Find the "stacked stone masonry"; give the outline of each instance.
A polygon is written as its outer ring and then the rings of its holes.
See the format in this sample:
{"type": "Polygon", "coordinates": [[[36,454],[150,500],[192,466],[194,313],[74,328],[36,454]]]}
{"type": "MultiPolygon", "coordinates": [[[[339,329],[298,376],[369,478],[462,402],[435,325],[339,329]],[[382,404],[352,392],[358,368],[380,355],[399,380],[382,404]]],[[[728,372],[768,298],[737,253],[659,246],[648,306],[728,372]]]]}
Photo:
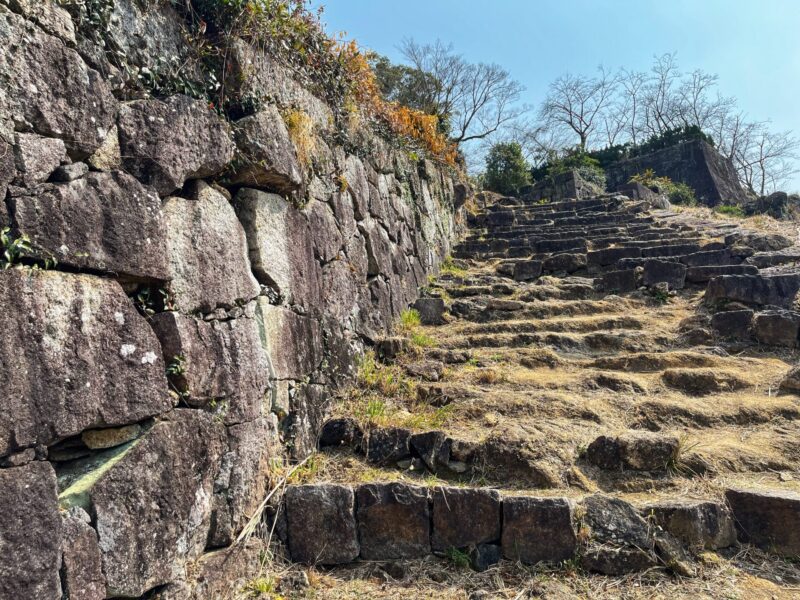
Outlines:
{"type": "Polygon", "coordinates": [[[679,552],[665,542],[674,541],[689,548],[716,550],[730,547],[738,541],[751,542],[789,557],[800,551],[796,530],[783,525],[798,516],[800,496],[770,494],[751,490],[733,489],[727,492],[727,502],[685,500],[648,504],[636,509],[625,501],[602,495],[592,495],[577,501],[569,498],[504,495],[486,488],[424,487],[399,482],[362,484],[356,487],[334,484],[290,486],[285,497],[285,537],[292,560],[305,564],[334,565],[350,563],[357,560],[386,561],[418,558],[457,550],[470,554],[474,565],[488,554],[525,564],[558,563],[578,557],[585,569],[614,576],[656,565],[669,566],[679,552]]]}
{"type": "MultiPolygon", "coordinates": [[[[28,239],[30,247],[10,269],[0,272],[0,370],[7,389],[0,417],[0,599],[77,600],[162,594],[170,598],[210,598],[229,591],[258,564],[258,540],[227,550],[268,493],[276,467],[313,450],[326,411],[336,390],[349,382],[363,347],[386,333],[449,252],[462,224],[465,187],[451,169],[417,157],[367,130],[358,133],[364,147],[346,149],[335,141],[330,109],[266,56],[243,42],[235,45],[235,79],[265,101],[231,123],[200,100],[181,95],[129,98],[121,83],[126,76],[82,30],[59,1],[0,0],[0,224],[12,239],[28,239]],[[287,111],[304,112],[313,122],[314,151],[302,158],[282,118],[287,111]]],[[[159,56],[191,56],[182,17],[166,2],[115,1],[105,35],[124,52],[129,70],[153,68],[159,56]]]]}

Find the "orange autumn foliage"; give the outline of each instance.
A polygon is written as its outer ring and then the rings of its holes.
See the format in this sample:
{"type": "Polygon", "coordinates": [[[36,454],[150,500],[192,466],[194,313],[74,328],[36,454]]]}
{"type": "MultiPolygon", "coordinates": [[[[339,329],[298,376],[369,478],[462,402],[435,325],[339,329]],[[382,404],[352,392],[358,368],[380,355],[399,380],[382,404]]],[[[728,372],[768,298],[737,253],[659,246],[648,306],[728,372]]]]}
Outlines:
{"type": "Polygon", "coordinates": [[[382,121],[397,135],[418,144],[433,157],[452,166],[456,166],[457,149],[438,128],[438,117],[392,102],[388,102],[383,98],[375,74],[354,40],[339,46],[338,50],[340,63],[346,71],[349,83],[349,94],[357,106],[368,115],[382,121]]]}

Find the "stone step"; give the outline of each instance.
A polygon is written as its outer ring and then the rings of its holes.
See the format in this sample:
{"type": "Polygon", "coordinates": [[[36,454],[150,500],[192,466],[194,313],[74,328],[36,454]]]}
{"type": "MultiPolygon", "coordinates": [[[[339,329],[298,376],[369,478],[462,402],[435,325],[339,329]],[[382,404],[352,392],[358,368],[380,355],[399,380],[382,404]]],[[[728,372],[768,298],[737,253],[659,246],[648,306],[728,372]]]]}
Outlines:
{"type": "Polygon", "coordinates": [[[770,305],[788,308],[793,305],[800,287],[800,272],[781,275],[768,276],[760,275],[724,275],[711,279],[708,283],[704,298],[705,304],[716,305],[729,302],[739,302],[751,305],[770,305]]]}
{"type": "MultiPolygon", "coordinates": [[[[621,498],[597,494],[581,496],[536,496],[524,491],[505,493],[493,488],[413,485],[397,481],[348,485],[321,483],[288,486],[283,501],[286,541],[293,562],[331,566],[363,561],[391,561],[411,559],[458,550],[467,552],[474,569],[483,570],[499,562],[501,558],[524,564],[559,563],[577,558],[586,571],[615,575],[647,570],[662,564],[684,576],[694,569],[687,548],[717,550],[748,541],[783,556],[796,556],[800,550],[800,534],[796,528],[786,526],[800,518],[800,496],[787,492],[730,488],[725,491],[726,502],[702,499],[631,503],[621,498]],[[580,537],[580,523],[591,528],[591,538],[580,537]],[[651,527],[646,519],[652,520],[659,528],[651,527]]],[[[636,439],[622,447],[637,460],[640,452],[636,439]]]]}
{"type": "Polygon", "coordinates": [[[758,270],[755,266],[749,265],[713,265],[711,266],[695,266],[687,268],[686,277],[686,281],[694,283],[705,283],[716,277],[724,275],[758,275],[758,270]]]}

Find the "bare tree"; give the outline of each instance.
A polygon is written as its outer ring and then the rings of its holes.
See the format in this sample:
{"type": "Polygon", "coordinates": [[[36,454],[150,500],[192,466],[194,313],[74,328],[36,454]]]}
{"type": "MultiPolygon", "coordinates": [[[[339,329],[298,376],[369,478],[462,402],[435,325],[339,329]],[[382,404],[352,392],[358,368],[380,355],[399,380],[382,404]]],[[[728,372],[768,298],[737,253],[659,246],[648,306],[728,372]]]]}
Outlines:
{"type": "Polygon", "coordinates": [[[790,132],[771,133],[765,123],[751,123],[743,127],[735,152],[734,161],[743,183],[753,192],[761,196],[776,189],[792,175],[798,172],[796,165],[800,143],[790,132]]]}
{"type": "Polygon", "coordinates": [[[554,81],[550,86],[549,92],[540,110],[540,117],[545,123],[570,129],[579,137],[579,145],[582,150],[586,149],[590,138],[598,124],[601,114],[612,100],[617,81],[616,77],[609,75],[601,66],[597,77],[584,77],[567,74],[554,81]]]}
{"type": "Polygon", "coordinates": [[[520,115],[525,108],[517,104],[524,88],[510,76],[509,72],[495,64],[470,64],[462,56],[455,54],[451,45],[445,45],[439,41],[434,44],[421,45],[413,40],[404,40],[401,50],[406,59],[418,70],[429,75],[424,92],[430,105],[429,112],[447,120],[453,142],[460,143],[486,138],[520,115]]]}
{"type": "Polygon", "coordinates": [[[640,122],[643,116],[644,94],[645,87],[647,80],[647,74],[640,72],[624,70],[620,72],[619,80],[628,110],[627,126],[626,131],[628,139],[634,146],[640,142],[640,122]]]}
{"type": "Polygon", "coordinates": [[[658,135],[676,126],[678,109],[677,104],[676,88],[679,84],[680,73],[677,65],[675,52],[656,57],[644,88],[645,100],[643,126],[647,135],[658,135]]]}

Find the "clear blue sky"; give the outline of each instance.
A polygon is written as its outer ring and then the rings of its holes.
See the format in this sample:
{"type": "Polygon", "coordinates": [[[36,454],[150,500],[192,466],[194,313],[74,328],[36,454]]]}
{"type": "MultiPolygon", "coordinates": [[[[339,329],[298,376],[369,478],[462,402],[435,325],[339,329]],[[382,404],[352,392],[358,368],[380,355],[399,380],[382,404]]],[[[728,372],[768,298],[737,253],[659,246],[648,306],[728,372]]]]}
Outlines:
{"type": "MultiPolygon", "coordinates": [[[[775,129],[792,131],[800,136],[800,0],[334,0],[314,3],[325,5],[324,19],[330,32],[346,31],[348,37],[399,62],[398,44],[407,36],[424,43],[438,39],[449,42],[471,62],[498,62],[527,87],[524,102],[538,105],[550,81],[566,72],[591,74],[600,63],[611,68],[648,69],[654,55],[676,51],[680,68],[687,71],[699,68],[719,75],[721,93],[737,97],[740,108],[757,120],[771,120],[775,129]]],[[[800,189],[800,176],[796,176],[789,188],[800,189]]]]}

